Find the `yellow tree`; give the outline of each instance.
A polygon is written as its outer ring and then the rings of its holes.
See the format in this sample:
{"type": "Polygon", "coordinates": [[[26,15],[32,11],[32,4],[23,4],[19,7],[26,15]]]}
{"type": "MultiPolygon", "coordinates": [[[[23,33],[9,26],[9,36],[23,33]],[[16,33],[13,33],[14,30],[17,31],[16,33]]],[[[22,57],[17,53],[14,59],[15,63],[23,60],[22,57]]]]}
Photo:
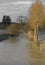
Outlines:
{"type": "Polygon", "coordinates": [[[35,3],[34,3],[29,11],[28,24],[29,27],[34,30],[34,38],[35,36],[37,43],[38,41],[38,27],[41,27],[41,29],[44,25],[44,18],[43,7],[42,3],[41,3],[37,0],[36,1],[35,3]]]}
{"type": "Polygon", "coordinates": [[[14,35],[16,33],[17,29],[17,28],[16,24],[10,24],[7,28],[7,33],[11,35],[14,35]]]}

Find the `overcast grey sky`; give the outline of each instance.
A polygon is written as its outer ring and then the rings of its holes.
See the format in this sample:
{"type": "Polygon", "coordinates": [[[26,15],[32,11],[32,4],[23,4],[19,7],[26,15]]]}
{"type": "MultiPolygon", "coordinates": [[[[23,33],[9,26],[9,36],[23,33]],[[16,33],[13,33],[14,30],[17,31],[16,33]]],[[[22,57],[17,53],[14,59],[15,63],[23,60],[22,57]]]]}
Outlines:
{"type": "MultiPolygon", "coordinates": [[[[10,17],[11,17],[13,22],[17,22],[16,21],[18,17],[18,16],[23,15],[23,16],[27,16],[28,14],[29,7],[31,7],[31,3],[32,4],[34,0],[25,0],[25,3],[24,0],[0,0],[0,22],[1,22],[3,15],[10,15],[10,17]]],[[[44,4],[45,4],[45,0],[42,0],[44,4]]]]}
{"type": "MultiPolygon", "coordinates": [[[[21,1],[35,1],[33,0],[0,0],[0,3],[9,2],[21,1]]],[[[45,1],[45,0],[39,0],[41,1],[45,1]]]]}

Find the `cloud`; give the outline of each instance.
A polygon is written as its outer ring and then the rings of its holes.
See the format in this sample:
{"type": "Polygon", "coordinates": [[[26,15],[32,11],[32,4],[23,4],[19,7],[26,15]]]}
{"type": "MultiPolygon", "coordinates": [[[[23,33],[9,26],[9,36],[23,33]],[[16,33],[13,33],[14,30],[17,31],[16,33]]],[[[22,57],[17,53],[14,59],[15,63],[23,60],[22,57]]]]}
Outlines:
{"type": "Polygon", "coordinates": [[[30,1],[20,1],[16,2],[11,2],[11,4],[32,4],[32,2],[30,1]]]}

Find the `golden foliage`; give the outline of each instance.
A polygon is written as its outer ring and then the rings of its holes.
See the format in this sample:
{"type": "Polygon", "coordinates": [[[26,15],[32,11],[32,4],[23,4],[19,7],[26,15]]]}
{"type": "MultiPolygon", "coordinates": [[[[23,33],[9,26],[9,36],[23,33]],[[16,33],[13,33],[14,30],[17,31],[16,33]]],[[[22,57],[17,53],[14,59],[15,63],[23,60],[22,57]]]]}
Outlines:
{"type": "Polygon", "coordinates": [[[9,24],[11,25],[7,27],[7,33],[10,34],[15,34],[16,26],[16,24],[9,24]]]}
{"type": "Polygon", "coordinates": [[[28,24],[29,26],[34,29],[36,27],[37,23],[39,27],[43,27],[44,25],[44,16],[43,9],[43,5],[41,3],[37,2],[32,5],[31,10],[29,10],[29,11],[28,24]]]}

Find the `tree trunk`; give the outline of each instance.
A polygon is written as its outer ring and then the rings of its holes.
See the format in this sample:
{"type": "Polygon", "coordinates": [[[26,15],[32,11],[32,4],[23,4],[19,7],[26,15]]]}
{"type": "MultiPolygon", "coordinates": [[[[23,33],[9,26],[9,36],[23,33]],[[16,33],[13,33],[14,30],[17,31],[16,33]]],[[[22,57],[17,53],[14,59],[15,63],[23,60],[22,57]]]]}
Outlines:
{"type": "Polygon", "coordinates": [[[37,25],[34,30],[34,38],[38,46],[38,25],[37,25]]]}

